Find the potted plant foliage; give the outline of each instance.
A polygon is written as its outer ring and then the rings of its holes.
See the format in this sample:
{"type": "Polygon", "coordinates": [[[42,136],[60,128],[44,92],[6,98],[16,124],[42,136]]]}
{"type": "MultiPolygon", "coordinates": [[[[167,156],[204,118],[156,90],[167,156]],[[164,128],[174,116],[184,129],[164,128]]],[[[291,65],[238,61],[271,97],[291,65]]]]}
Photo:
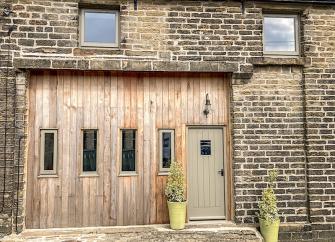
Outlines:
{"type": "Polygon", "coordinates": [[[182,167],[180,163],[174,160],[171,164],[170,170],[166,187],[165,192],[166,197],[167,197],[170,222],[171,229],[178,230],[185,228],[186,210],[186,206],[185,191],[184,182],[185,180],[182,167]]]}
{"type": "Polygon", "coordinates": [[[265,240],[265,242],[278,242],[278,237],[280,221],[278,212],[276,195],[273,190],[278,177],[278,173],[277,170],[271,170],[269,173],[268,184],[267,188],[263,191],[261,200],[259,203],[259,212],[258,216],[259,216],[260,227],[261,233],[265,240]]]}

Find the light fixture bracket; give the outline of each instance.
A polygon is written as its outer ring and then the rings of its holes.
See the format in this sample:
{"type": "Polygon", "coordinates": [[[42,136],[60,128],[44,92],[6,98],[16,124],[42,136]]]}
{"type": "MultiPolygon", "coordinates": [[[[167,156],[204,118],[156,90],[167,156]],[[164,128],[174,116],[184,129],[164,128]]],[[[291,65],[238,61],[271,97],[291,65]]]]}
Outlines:
{"type": "Polygon", "coordinates": [[[210,112],[211,103],[209,98],[209,94],[207,92],[206,97],[205,104],[205,108],[203,112],[203,113],[206,117],[207,118],[210,112]]]}

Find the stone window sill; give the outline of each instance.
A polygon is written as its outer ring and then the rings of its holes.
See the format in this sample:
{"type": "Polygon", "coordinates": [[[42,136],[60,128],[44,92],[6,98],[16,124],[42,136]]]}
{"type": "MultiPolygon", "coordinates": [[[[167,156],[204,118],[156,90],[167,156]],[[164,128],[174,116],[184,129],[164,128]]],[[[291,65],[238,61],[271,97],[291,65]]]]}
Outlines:
{"type": "Polygon", "coordinates": [[[291,66],[303,66],[307,63],[306,62],[305,58],[294,56],[280,56],[282,57],[274,56],[265,56],[263,57],[259,57],[251,58],[251,60],[250,62],[255,66],[277,65],[279,65],[286,66],[284,65],[291,66]]]}

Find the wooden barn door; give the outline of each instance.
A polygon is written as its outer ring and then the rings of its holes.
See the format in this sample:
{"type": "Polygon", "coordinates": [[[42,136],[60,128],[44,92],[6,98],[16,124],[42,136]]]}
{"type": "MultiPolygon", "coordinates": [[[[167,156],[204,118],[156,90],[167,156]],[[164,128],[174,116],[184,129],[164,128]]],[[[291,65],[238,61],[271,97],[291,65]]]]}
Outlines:
{"type": "Polygon", "coordinates": [[[168,223],[168,213],[164,193],[167,177],[160,169],[159,130],[173,130],[174,134],[175,159],[182,162],[187,173],[186,152],[186,130],[188,125],[227,125],[229,118],[229,82],[228,75],[220,74],[188,73],[144,73],[110,72],[56,71],[36,71],[31,73],[29,84],[27,169],[26,228],[46,228],[100,226],[168,223]],[[121,174],[120,162],[121,152],[121,134],[124,129],[136,129],[136,174],[121,174]],[[213,111],[206,118],[203,114],[206,93],[210,97],[213,111]],[[83,157],[87,157],[91,160],[96,159],[96,164],[83,164],[83,157]],[[84,167],[90,172],[83,172],[84,167]],[[48,159],[47,165],[42,163],[48,159]],[[43,153],[43,149],[48,151],[43,153]]]}

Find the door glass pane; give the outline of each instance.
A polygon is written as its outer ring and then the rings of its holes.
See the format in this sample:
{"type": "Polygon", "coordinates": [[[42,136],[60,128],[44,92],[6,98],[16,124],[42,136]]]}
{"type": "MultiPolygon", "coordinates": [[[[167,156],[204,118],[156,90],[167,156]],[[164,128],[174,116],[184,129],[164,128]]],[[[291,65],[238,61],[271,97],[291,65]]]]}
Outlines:
{"type": "Polygon", "coordinates": [[[201,152],[200,150],[201,155],[211,155],[211,140],[202,140],[201,139],[200,144],[201,152]]]}
{"type": "Polygon", "coordinates": [[[163,132],[162,135],[162,168],[170,168],[172,155],[171,148],[172,147],[171,132],[163,132]]]}
{"type": "Polygon", "coordinates": [[[135,162],[136,142],[136,130],[123,130],[122,133],[122,171],[136,171],[135,162]]]}
{"type": "Polygon", "coordinates": [[[84,22],[85,20],[84,27],[84,40],[85,42],[108,43],[115,43],[116,41],[116,14],[113,12],[92,12],[86,11],[84,17],[84,22]]]}
{"type": "Polygon", "coordinates": [[[54,169],[54,133],[45,133],[44,136],[44,170],[50,171],[54,169]]]}
{"type": "Polygon", "coordinates": [[[84,130],[83,133],[83,171],[85,172],[96,171],[96,164],[97,144],[97,130],[84,130]]]}

